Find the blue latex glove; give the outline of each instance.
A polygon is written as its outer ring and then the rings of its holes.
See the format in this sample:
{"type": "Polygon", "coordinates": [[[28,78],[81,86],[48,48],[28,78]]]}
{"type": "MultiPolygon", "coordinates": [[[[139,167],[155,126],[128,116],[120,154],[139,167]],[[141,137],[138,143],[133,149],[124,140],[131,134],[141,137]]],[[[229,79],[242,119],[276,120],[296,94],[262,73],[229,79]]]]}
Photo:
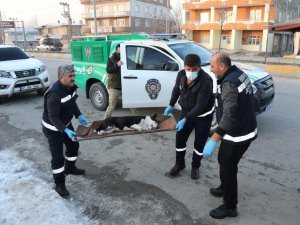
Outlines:
{"type": "Polygon", "coordinates": [[[173,107],[169,105],[165,110],[164,112],[164,116],[171,116],[173,113],[173,107]]]}
{"type": "Polygon", "coordinates": [[[206,143],[206,144],[203,151],[204,157],[206,158],[210,157],[215,148],[216,148],[217,142],[211,139],[206,143]]]}
{"type": "Polygon", "coordinates": [[[77,134],[75,134],[77,133],[67,128],[66,127],[64,131],[68,136],[69,138],[73,140],[74,139],[75,139],[77,134]]]}
{"type": "Polygon", "coordinates": [[[182,130],[184,126],[186,121],[185,122],[185,118],[181,119],[177,124],[176,127],[176,131],[178,131],[182,130]]]}
{"type": "Polygon", "coordinates": [[[84,116],[82,115],[81,114],[78,118],[79,121],[81,125],[85,126],[89,123],[88,122],[84,116]]]}

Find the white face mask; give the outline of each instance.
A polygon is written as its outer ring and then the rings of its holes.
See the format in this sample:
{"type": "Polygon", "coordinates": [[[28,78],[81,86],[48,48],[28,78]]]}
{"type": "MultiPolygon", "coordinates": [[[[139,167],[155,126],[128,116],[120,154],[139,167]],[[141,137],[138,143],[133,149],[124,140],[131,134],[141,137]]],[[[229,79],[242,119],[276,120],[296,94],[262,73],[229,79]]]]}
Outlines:
{"type": "Polygon", "coordinates": [[[188,73],[186,70],[186,75],[188,79],[193,80],[197,78],[198,74],[198,72],[193,72],[189,71],[188,73]]]}

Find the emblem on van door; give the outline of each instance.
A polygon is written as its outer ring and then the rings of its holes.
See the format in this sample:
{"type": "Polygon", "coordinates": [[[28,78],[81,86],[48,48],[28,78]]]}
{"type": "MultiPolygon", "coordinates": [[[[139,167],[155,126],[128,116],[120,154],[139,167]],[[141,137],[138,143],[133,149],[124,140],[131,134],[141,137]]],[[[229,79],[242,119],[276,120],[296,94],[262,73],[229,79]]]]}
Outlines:
{"type": "Polygon", "coordinates": [[[90,75],[93,73],[93,66],[91,65],[89,66],[88,66],[87,70],[87,74],[90,75]]]}
{"type": "Polygon", "coordinates": [[[91,48],[88,46],[85,47],[85,52],[87,59],[89,59],[91,55],[91,48]]]}
{"type": "Polygon", "coordinates": [[[158,96],[161,89],[161,85],[159,81],[160,80],[154,79],[149,79],[146,84],[145,87],[145,89],[148,94],[150,98],[150,99],[154,100],[157,99],[158,96]]]}

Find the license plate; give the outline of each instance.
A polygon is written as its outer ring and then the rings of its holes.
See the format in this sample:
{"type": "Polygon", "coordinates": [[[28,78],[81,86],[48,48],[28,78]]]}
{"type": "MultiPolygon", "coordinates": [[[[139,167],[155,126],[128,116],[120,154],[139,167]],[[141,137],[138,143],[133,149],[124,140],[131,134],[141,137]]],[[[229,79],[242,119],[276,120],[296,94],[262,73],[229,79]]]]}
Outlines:
{"type": "Polygon", "coordinates": [[[31,85],[20,87],[21,92],[22,91],[29,90],[38,88],[38,85],[36,84],[32,85],[31,85]]]}

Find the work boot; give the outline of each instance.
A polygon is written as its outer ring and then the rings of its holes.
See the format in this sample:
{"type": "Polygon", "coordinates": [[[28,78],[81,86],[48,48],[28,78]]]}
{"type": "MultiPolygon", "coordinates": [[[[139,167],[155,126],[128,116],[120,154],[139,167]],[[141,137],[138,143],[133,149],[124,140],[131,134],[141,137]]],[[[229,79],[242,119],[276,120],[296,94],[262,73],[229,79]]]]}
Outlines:
{"type": "Polygon", "coordinates": [[[63,198],[68,198],[70,196],[69,192],[66,188],[64,183],[58,183],[57,185],[56,183],[55,191],[63,198]]]}
{"type": "Polygon", "coordinates": [[[216,197],[223,197],[224,195],[224,190],[222,186],[217,187],[219,188],[211,188],[210,190],[210,194],[216,197]]]}
{"type": "Polygon", "coordinates": [[[84,169],[80,169],[75,166],[71,166],[73,167],[66,167],[64,172],[66,176],[67,175],[71,174],[74,175],[83,175],[85,174],[85,170],[84,169]]]}
{"type": "Polygon", "coordinates": [[[195,168],[193,167],[191,171],[191,179],[195,180],[199,179],[199,168],[195,168]]]}
{"type": "Polygon", "coordinates": [[[173,168],[171,169],[169,173],[171,177],[172,176],[173,177],[178,175],[179,172],[185,168],[185,165],[184,164],[182,165],[175,164],[173,168]]]}
{"type": "Polygon", "coordinates": [[[209,213],[212,218],[218,219],[222,219],[226,217],[236,217],[238,214],[236,208],[227,208],[224,204],[222,205],[221,205],[215,209],[210,211],[210,213],[209,213]]]}

